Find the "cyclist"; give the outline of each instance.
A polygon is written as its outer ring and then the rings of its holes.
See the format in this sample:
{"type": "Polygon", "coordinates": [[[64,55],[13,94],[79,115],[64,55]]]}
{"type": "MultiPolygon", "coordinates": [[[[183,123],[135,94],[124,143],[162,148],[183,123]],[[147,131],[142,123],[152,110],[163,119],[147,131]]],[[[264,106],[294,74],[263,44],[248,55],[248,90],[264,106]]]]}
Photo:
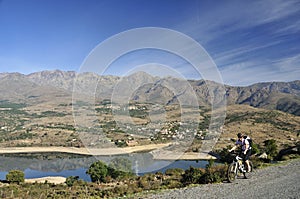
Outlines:
{"type": "Polygon", "coordinates": [[[251,147],[249,142],[248,139],[250,139],[249,137],[245,136],[244,137],[242,133],[238,133],[237,136],[238,138],[236,142],[236,145],[231,149],[228,151],[230,152],[234,150],[238,147],[241,147],[241,152],[240,156],[244,159],[242,160],[246,163],[248,170],[246,171],[250,172],[251,170],[249,162],[249,159],[251,155],[251,147]]]}

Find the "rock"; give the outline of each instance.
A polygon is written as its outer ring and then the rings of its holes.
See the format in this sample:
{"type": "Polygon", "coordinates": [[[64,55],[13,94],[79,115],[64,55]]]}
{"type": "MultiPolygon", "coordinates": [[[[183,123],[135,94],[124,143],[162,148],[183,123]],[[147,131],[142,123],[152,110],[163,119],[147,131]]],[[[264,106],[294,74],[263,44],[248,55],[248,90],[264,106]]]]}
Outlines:
{"type": "Polygon", "coordinates": [[[263,159],[268,159],[268,156],[265,152],[258,157],[258,158],[263,159]]]}

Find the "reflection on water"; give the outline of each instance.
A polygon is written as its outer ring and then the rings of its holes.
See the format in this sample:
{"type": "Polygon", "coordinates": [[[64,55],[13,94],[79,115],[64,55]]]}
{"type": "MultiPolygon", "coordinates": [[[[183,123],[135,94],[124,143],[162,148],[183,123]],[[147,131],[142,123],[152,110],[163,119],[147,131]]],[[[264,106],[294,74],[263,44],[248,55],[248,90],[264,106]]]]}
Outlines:
{"type": "Polygon", "coordinates": [[[25,174],[25,178],[35,178],[49,176],[61,176],[65,177],[72,176],[79,176],[79,178],[90,182],[89,176],[85,174],[88,167],[95,161],[100,160],[108,164],[117,157],[122,157],[130,160],[132,167],[133,172],[140,175],[144,173],[154,172],[158,171],[165,172],[166,169],[171,168],[179,168],[186,169],[191,166],[204,168],[208,161],[183,161],[185,160],[175,161],[153,160],[152,155],[148,153],[139,153],[116,156],[96,156],[98,157],[90,156],[76,155],[61,153],[45,153],[39,154],[33,153],[35,154],[6,154],[0,156],[0,180],[4,180],[6,175],[8,171],[15,169],[22,170],[25,174]]]}

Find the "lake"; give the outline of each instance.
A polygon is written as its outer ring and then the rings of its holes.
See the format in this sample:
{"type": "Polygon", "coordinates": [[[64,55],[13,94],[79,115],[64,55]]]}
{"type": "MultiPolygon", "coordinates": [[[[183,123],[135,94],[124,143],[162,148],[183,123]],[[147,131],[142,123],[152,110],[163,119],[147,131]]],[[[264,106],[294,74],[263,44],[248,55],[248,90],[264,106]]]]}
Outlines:
{"type": "Polygon", "coordinates": [[[24,171],[25,177],[26,179],[50,176],[64,176],[62,177],[77,176],[86,181],[90,181],[90,177],[85,173],[89,166],[95,161],[100,160],[108,164],[112,160],[117,157],[122,157],[131,161],[133,171],[138,175],[142,175],[146,173],[154,173],[158,171],[164,172],[170,168],[178,168],[187,169],[191,166],[196,167],[203,168],[207,165],[208,161],[204,160],[194,161],[196,160],[180,160],[174,161],[158,160],[154,160],[150,154],[144,153],[140,153],[116,156],[91,156],[75,155],[63,153],[42,153],[38,154],[35,153],[31,154],[10,154],[0,155],[0,180],[5,180],[6,174],[11,170],[16,169],[24,171]]]}

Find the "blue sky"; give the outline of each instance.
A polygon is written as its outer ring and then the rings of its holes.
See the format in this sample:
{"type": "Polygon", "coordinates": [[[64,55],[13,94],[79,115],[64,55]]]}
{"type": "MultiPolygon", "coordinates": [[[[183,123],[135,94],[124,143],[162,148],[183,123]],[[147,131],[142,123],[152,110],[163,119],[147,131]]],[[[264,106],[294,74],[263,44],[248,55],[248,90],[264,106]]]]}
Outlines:
{"type": "MultiPolygon", "coordinates": [[[[300,1],[286,0],[241,1],[232,1],[160,0],[25,0],[0,0],[0,72],[18,72],[26,74],[43,70],[53,70],[57,69],[78,71],[85,58],[98,44],[116,34],[133,28],[150,27],[160,27],[179,31],[199,42],[214,61],[218,68],[225,84],[236,85],[249,85],[257,82],[276,81],[292,81],[300,78],[300,1]]],[[[148,49],[130,53],[119,58],[105,74],[124,75],[138,65],[157,63],[158,66],[169,65],[173,70],[187,78],[199,78],[187,63],[181,58],[170,53],[148,49]]],[[[165,70],[155,70],[162,75],[168,75],[165,70]]]]}

